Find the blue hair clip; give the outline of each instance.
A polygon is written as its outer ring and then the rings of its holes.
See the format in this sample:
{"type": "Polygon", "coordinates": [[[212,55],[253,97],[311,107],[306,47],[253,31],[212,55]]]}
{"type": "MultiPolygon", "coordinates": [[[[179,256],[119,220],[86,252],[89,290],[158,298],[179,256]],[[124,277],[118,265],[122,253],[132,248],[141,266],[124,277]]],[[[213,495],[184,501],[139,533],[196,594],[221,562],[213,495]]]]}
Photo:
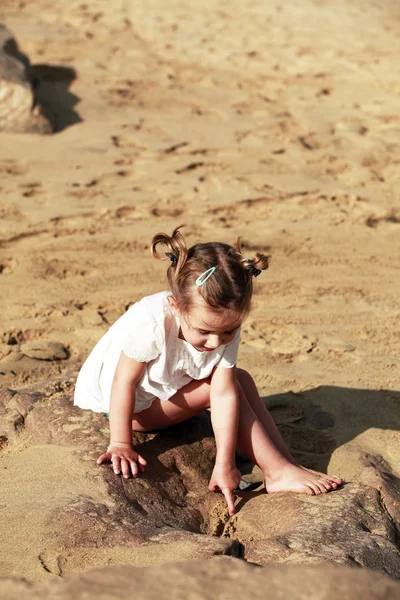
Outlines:
{"type": "Polygon", "coordinates": [[[248,269],[252,274],[254,277],[258,277],[262,272],[261,270],[256,268],[252,263],[250,259],[247,259],[248,269]]]}
{"type": "Polygon", "coordinates": [[[176,263],[178,262],[178,258],[172,253],[170,252],[166,252],[165,255],[170,259],[172,263],[176,263]]]}
{"type": "Polygon", "coordinates": [[[199,287],[203,285],[211,276],[211,275],[215,272],[216,268],[215,266],[210,268],[201,274],[196,280],[195,284],[199,287]]]}

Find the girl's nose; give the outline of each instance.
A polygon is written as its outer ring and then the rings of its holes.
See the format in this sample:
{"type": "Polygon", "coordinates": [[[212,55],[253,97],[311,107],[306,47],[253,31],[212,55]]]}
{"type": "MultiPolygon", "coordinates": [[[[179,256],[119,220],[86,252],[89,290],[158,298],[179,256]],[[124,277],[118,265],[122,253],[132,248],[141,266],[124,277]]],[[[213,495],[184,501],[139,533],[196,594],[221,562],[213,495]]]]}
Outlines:
{"type": "Polygon", "coordinates": [[[220,346],[222,342],[221,341],[220,337],[216,335],[212,335],[214,336],[210,336],[207,341],[207,347],[215,349],[220,346]]]}

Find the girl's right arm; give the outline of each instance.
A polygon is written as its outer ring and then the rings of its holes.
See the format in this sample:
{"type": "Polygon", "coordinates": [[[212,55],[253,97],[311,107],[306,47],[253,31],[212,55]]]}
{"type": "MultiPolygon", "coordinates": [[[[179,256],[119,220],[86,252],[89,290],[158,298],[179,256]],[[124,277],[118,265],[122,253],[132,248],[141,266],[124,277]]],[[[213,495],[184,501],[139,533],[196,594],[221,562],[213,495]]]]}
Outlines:
{"type": "Polygon", "coordinates": [[[106,452],[98,458],[97,463],[101,464],[111,460],[115,474],[121,473],[127,479],[131,474],[135,477],[145,469],[147,462],[133,449],[132,440],[132,421],[134,409],[136,385],[141,378],[147,363],[141,363],[129,357],[122,351],[115,373],[112,385],[109,411],[110,421],[110,443],[106,452]]]}

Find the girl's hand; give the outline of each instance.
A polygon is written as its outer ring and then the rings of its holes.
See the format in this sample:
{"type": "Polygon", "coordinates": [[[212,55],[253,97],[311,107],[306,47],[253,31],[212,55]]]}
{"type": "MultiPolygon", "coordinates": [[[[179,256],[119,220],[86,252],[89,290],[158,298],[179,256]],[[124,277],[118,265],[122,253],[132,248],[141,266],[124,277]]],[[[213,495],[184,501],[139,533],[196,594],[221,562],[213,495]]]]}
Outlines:
{"type": "Polygon", "coordinates": [[[110,444],[106,452],[97,459],[97,464],[101,464],[108,461],[112,462],[113,469],[115,474],[123,473],[124,478],[128,478],[131,476],[136,477],[145,470],[147,463],[145,459],[135,451],[132,447],[127,444],[123,447],[116,445],[110,444]]]}
{"type": "Polygon", "coordinates": [[[241,473],[236,467],[236,465],[224,466],[216,464],[211,477],[208,488],[211,491],[216,491],[221,490],[227,502],[229,515],[232,516],[235,512],[234,499],[235,501],[233,490],[237,488],[241,479],[241,473]]]}

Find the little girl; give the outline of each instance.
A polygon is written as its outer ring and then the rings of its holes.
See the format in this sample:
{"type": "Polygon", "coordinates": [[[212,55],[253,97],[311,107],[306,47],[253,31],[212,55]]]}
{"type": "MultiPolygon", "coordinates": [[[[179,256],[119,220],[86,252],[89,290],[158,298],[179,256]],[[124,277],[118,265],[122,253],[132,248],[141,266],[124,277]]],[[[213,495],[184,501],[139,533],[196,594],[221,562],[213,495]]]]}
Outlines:
{"type": "Polygon", "coordinates": [[[307,470],[295,463],[259,395],[250,373],[236,367],[241,325],[249,311],[253,288],[253,279],[268,267],[268,257],[258,252],[253,260],[242,257],[238,241],[236,248],[219,242],[197,244],[188,249],[178,227],[171,236],[163,233],[156,234],[152,242],[153,257],[161,258],[156,248],[161,244],[167,247],[169,291],[148,296],[132,306],[109,330],[98,343],[82,367],[77,380],[74,403],[80,407],[110,414],[110,443],[106,452],[97,459],[98,465],[111,460],[114,472],[125,477],[136,476],[145,470],[146,462],[132,447],[132,431],[150,431],[184,421],[203,410],[210,408],[217,449],[216,460],[209,486],[212,491],[221,490],[226,499],[230,516],[235,512],[233,491],[238,486],[241,476],[235,464],[235,449],[240,448],[264,473],[266,492],[291,491],[318,495],[337,488],[342,482],[339,478],[307,470]]]}

